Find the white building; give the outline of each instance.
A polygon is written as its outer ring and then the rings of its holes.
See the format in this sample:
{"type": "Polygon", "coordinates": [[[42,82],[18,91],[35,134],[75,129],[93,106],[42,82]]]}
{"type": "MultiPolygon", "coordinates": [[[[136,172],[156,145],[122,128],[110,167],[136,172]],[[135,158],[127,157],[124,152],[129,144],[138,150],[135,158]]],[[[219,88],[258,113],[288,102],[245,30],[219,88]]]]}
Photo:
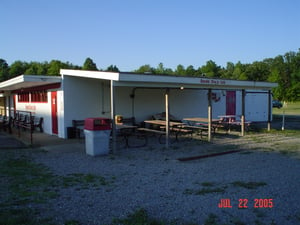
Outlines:
{"type": "Polygon", "coordinates": [[[61,69],[61,76],[47,76],[23,75],[0,83],[0,92],[4,101],[3,107],[7,115],[11,115],[16,110],[29,111],[36,115],[44,118],[44,133],[57,135],[62,138],[67,138],[67,127],[72,126],[72,120],[82,120],[89,117],[103,117],[114,118],[114,115],[121,115],[125,117],[134,117],[138,123],[148,118],[152,115],[166,111],[166,104],[171,115],[179,119],[187,117],[201,117],[216,118],[220,115],[243,115],[247,121],[263,122],[270,122],[272,113],[272,103],[271,89],[277,86],[276,83],[219,79],[200,77],[191,77],[127,73],[121,72],[112,72],[69,70],[61,69]]]}

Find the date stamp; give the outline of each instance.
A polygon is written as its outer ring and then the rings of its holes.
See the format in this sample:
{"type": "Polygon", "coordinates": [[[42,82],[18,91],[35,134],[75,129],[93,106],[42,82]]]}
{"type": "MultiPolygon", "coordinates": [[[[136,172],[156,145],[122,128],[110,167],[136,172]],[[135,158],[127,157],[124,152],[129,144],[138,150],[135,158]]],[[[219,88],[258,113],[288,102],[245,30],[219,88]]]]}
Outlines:
{"type": "MultiPolygon", "coordinates": [[[[274,204],[273,199],[254,199],[253,201],[249,201],[249,199],[240,199],[239,198],[237,207],[243,209],[241,208],[245,209],[250,207],[257,208],[273,208],[274,206],[274,204]]],[[[220,208],[233,208],[233,206],[231,200],[232,199],[227,198],[225,199],[220,199],[220,203],[219,201],[218,206],[220,208]]]]}

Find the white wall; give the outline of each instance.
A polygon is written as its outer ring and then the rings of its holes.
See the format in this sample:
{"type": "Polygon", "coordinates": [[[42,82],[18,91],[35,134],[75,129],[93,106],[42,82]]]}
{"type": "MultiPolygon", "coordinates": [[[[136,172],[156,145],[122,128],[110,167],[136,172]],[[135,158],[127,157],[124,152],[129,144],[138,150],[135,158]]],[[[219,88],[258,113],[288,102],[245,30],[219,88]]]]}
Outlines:
{"type": "MultiPolygon", "coordinates": [[[[52,128],[51,109],[51,94],[49,91],[47,94],[48,102],[43,102],[39,103],[35,102],[18,102],[18,98],[16,98],[16,110],[27,111],[31,112],[32,114],[33,115],[39,117],[43,117],[44,121],[43,126],[44,132],[48,134],[52,134],[52,128]]],[[[13,106],[13,103],[10,104],[13,106]]]]}
{"type": "Polygon", "coordinates": [[[66,137],[66,128],[72,125],[72,120],[83,120],[89,117],[110,117],[110,92],[109,83],[97,79],[83,78],[68,76],[64,76],[62,86],[63,84],[63,93],[64,109],[61,113],[62,121],[61,119],[60,136],[62,137],[66,137]]]}
{"type": "MultiPolygon", "coordinates": [[[[116,114],[122,115],[124,117],[129,117],[134,116],[138,122],[148,119],[153,115],[158,113],[165,112],[165,96],[166,90],[162,89],[146,89],[139,88],[134,91],[134,101],[130,96],[133,92],[133,88],[123,87],[116,87],[116,114]]],[[[186,89],[182,90],[178,89],[170,89],[169,96],[169,100],[170,114],[179,119],[186,117],[207,117],[208,109],[207,90],[190,90],[186,89]]],[[[217,118],[217,116],[225,113],[226,95],[223,96],[221,91],[212,91],[218,94],[216,96],[221,98],[217,101],[212,101],[213,113],[213,118],[217,118]]]]}
{"type": "Polygon", "coordinates": [[[247,93],[245,99],[245,116],[246,120],[250,121],[254,121],[258,122],[267,121],[268,119],[268,93],[264,94],[261,94],[247,93]]]}
{"type": "MultiPolygon", "coordinates": [[[[123,87],[116,87],[116,114],[119,114],[125,117],[135,116],[138,122],[148,119],[153,115],[165,111],[165,89],[145,89],[139,88],[135,90],[134,107],[132,107],[133,101],[130,97],[132,93],[133,88],[123,87]]],[[[171,114],[179,119],[186,117],[208,117],[208,107],[207,90],[190,90],[170,89],[169,98],[170,114],[171,114]]],[[[267,121],[268,117],[268,108],[267,104],[268,100],[268,92],[264,94],[252,94],[248,93],[245,98],[245,114],[246,120],[258,122],[267,121]]],[[[218,118],[218,116],[226,114],[226,91],[218,90],[213,90],[211,91],[217,95],[218,101],[212,100],[212,118],[218,118]]],[[[242,110],[242,91],[237,91],[236,96],[236,114],[241,116],[242,110]]]]}
{"type": "MultiPolygon", "coordinates": [[[[88,117],[105,117],[110,118],[110,82],[96,79],[74,77],[70,76],[64,76],[63,83],[63,91],[60,96],[61,106],[59,113],[59,136],[66,138],[66,128],[72,125],[72,119],[82,120],[88,117]]],[[[154,89],[127,87],[115,87],[115,113],[124,117],[129,117],[134,116],[138,122],[148,119],[153,115],[158,113],[165,112],[165,89],[154,89]]],[[[170,89],[169,98],[170,113],[179,119],[186,117],[207,117],[208,105],[207,94],[208,90],[170,89]]],[[[261,95],[255,96],[248,94],[246,97],[246,120],[255,121],[267,121],[267,94],[264,96],[261,95]]],[[[218,116],[226,114],[226,91],[216,90],[211,91],[217,94],[218,101],[212,101],[212,113],[213,118],[218,118],[218,116]]],[[[241,91],[238,91],[236,97],[236,114],[241,114],[241,91]]]]}

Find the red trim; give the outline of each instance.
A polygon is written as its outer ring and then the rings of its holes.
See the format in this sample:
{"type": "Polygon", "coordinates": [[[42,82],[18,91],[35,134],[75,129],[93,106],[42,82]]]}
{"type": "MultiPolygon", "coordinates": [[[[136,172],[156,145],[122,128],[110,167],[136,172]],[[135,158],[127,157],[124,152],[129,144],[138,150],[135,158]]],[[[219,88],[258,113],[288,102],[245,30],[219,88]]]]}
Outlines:
{"type": "Polygon", "coordinates": [[[58,92],[54,91],[52,92],[51,93],[51,110],[52,126],[52,133],[54,134],[58,134],[58,126],[57,109],[57,93],[58,92]]]}
{"type": "Polygon", "coordinates": [[[50,84],[38,86],[27,88],[26,88],[15,90],[11,93],[14,93],[26,92],[35,91],[40,91],[52,89],[57,89],[61,87],[61,83],[52,83],[54,84],[50,84]]]}

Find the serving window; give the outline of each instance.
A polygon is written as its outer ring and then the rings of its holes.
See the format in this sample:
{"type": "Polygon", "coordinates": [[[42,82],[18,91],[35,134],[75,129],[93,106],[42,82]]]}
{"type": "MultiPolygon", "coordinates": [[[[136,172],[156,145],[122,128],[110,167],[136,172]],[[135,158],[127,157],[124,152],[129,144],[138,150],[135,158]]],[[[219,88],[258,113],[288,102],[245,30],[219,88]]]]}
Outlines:
{"type": "Polygon", "coordinates": [[[44,103],[48,102],[47,91],[34,91],[30,92],[26,92],[18,93],[18,102],[29,102],[44,103]]]}
{"type": "Polygon", "coordinates": [[[18,102],[29,102],[30,100],[30,96],[29,98],[30,93],[28,92],[24,92],[26,93],[19,93],[18,96],[18,102]]]}
{"type": "Polygon", "coordinates": [[[47,94],[47,92],[45,91],[34,91],[36,92],[31,92],[31,102],[44,102],[44,103],[48,101],[47,94]]]}

